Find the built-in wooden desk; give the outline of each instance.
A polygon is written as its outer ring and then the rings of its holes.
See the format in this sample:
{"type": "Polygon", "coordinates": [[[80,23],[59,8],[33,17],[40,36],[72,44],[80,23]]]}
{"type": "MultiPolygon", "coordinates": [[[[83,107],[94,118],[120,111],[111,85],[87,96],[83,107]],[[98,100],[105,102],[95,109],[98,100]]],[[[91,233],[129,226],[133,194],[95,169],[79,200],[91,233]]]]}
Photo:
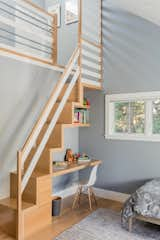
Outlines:
{"type": "Polygon", "coordinates": [[[90,167],[97,165],[99,165],[103,162],[100,160],[91,160],[91,161],[83,163],[81,162],[73,164],[69,164],[65,167],[61,168],[62,167],[54,167],[53,165],[53,177],[55,177],[71,173],[77,171],[90,167]]]}

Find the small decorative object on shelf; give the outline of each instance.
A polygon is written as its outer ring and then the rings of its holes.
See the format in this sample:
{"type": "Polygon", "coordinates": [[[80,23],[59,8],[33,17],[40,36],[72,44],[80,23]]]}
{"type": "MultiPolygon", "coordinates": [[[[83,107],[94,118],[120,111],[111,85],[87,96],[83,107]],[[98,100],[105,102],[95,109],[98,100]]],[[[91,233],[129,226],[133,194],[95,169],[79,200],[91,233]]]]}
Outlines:
{"type": "Polygon", "coordinates": [[[90,101],[86,98],[84,98],[83,103],[84,106],[90,106],[90,101]]]}
{"type": "Polygon", "coordinates": [[[57,161],[55,162],[54,160],[53,164],[54,166],[59,167],[66,167],[67,165],[67,163],[63,161],[57,161]]]}
{"type": "Polygon", "coordinates": [[[86,154],[85,153],[81,154],[79,154],[81,153],[77,154],[77,158],[78,162],[84,162],[91,161],[90,157],[86,154]]]}
{"type": "Polygon", "coordinates": [[[88,124],[89,122],[89,110],[87,109],[82,109],[76,108],[74,112],[74,123],[84,124],[88,124]]]}
{"type": "Polygon", "coordinates": [[[67,149],[66,152],[64,159],[64,161],[69,162],[67,163],[72,163],[76,161],[77,160],[75,155],[73,153],[72,149],[67,149]]]}

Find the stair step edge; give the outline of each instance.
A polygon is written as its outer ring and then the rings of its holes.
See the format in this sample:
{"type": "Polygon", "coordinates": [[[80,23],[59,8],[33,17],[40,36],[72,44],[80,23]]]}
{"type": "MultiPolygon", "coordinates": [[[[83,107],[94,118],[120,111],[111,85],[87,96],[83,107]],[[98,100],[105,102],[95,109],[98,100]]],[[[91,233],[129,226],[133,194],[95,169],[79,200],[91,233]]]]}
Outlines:
{"type": "MultiPolygon", "coordinates": [[[[18,209],[17,208],[17,200],[13,198],[5,198],[0,200],[0,205],[6,207],[10,208],[14,210],[18,209]]],[[[22,209],[23,211],[27,211],[37,207],[37,205],[35,204],[23,201],[22,202],[22,209]]]]}

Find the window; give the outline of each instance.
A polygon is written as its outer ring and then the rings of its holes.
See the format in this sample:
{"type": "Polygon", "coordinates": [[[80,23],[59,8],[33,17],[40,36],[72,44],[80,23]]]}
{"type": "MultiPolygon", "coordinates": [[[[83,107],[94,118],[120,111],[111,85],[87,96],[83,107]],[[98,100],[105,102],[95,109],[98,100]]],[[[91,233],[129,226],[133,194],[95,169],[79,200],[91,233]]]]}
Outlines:
{"type": "Polygon", "coordinates": [[[147,93],[123,94],[106,95],[106,122],[105,120],[106,127],[106,131],[105,136],[109,139],[135,140],[152,141],[160,141],[160,92],[145,92],[147,93]]]}
{"type": "Polygon", "coordinates": [[[117,133],[144,133],[145,125],[145,105],[144,101],[135,101],[131,102],[115,102],[114,107],[114,111],[115,119],[114,124],[115,124],[114,128],[114,132],[117,133]]]}
{"type": "Polygon", "coordinates": [[[152,108],[153,118],[153,134],[160,134],[160,99],[155,99],[157,100],[154,100],[152,104],[153,104],[152,108]]]}

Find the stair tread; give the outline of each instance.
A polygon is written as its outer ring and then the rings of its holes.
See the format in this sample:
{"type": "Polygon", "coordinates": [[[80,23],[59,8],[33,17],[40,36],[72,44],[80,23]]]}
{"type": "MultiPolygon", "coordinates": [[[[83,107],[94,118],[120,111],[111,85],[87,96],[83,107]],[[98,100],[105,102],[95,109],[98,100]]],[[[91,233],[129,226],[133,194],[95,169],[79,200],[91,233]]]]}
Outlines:
{"type": "MultiPolygon", "coordinates": [[[[12,209],[17,209],[17,199],[11,198],[7,198],[0,200],[0,205],[2,205],[12,209]]],[[[23,201],[22,202],[22,209],[25,210],[30,208],[36,206],[35,204],[23,201]]]]}
{"type": "MultiPolygon", "coordinates": [[[[75,101],[67,101],[66,105],[67,104],[75,105],[76,107],[85,108],[88,106],[82,104],[82,103],[75,101]]],[[[57,101],[56,104],[58,104],[62,101],[57,101]]]]}
{"type": "Polygon", "coordinates": [[[55,147],[50,147],[49,150],[56,152],[58,152],[63,151],[63,147],[58,147],[60,148],[57,147],[53,148],[55,147]]]}
{"type": "Polygon", "coordinates": [[[80,126],[85,127],[83,126],[89,127],[90,125],[90,123],[82,124],[84,123],[57,123],[57,125],[61,125],[65,127],[82,127],[80,126]]]}
{"type": "MultiPolygon", "coordinates": [[[[48,176],[48,174],[37,171],[34,171],[36,172],[32,172],[34,173],[30,176],[34,178],[39,177],[43,177],[48,176]]],[[[16,170],[15,172],[10,172],[13,174],[17,174],[16,170]]],[[[23,173],[22,176],[24,175],[23,173]]]]}

